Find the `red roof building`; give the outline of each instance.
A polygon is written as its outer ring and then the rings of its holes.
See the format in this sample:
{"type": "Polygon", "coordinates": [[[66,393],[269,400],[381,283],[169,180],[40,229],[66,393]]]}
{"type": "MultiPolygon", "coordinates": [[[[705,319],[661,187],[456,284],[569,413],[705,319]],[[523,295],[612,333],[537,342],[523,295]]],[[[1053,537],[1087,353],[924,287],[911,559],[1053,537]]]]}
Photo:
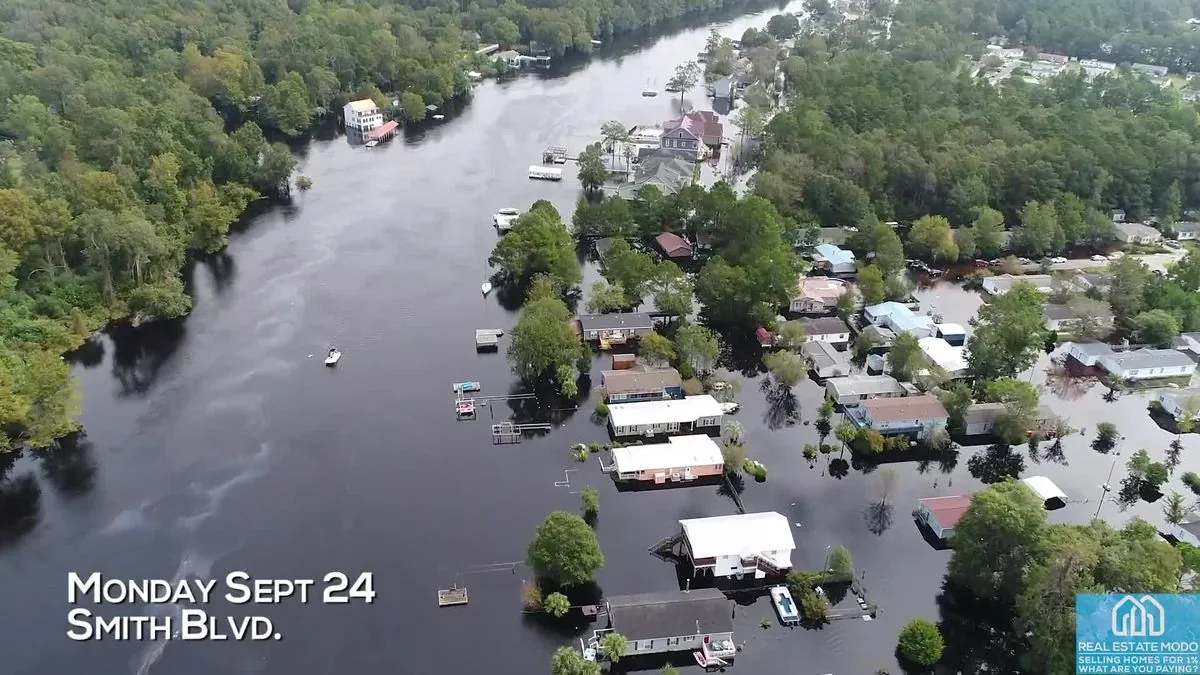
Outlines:
{"type": "Polygon", "coordinates": [[[399,126],[398,122],[392,120],[364,134],[365,140],[380,140],[389,138],[395,133],[399,126]]]}
{"type": "Polygon", "coordinates": [[[710,111],[695,111],[686,114],[683,118],[691,120],[689,128],[699,131],[699,135],[705,144],[713,148],[719,147],[723,141],[723,126],[716,114],[710,111]]]}
{"type": "Polygon", "coordinates": [[[920,499],[916,515],[939,539],[946,540],[953,536],[956,525],[966,512],[971,504],[971,495],[955,495],[920,499]]]}
{"type": "Polygon", "coordinates": [[[675,259],[688,259],[692,258],[694,253],[692,245],[680,235],[669,232],[662,232],[654,238],[659,247],[668,258],[675,259]]]}

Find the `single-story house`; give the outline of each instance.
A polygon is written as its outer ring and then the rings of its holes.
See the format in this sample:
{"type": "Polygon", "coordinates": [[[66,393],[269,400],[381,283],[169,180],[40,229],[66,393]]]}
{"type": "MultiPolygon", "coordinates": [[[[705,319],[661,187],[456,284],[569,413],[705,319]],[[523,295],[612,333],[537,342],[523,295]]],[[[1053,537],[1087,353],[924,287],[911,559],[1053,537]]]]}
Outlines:
{"type": "Polygon", "coordinates": [[[815,341],[826,342],[834,344],[844,344],[849,341],[850,330],[844,321],[836,317],[818,317],[799,320],[805,330],[805,338],[807,342],[815,341]]]}
{"type": "Polygon", "coordinates": [[[721,449],[709,435],[694,435],[670,437],[666,443],[618,447],[612,450],[613,465],[608,467],[620,481],[643,481],[661,484],[671,481],[690,481],[702,477],[721,475],[724,471],[724,460],[721,449]]]}
{"type": "Polygon", "coordinates": [[[578,317],[577,321],[581,335],[585,341],[599,341],[602,337],[637,338],[654,331],[654,321],[652,316],[647,313],[634,312],[636,313],[617,313],[582,315],[578,317]]]}
{"type": "Polygon", "coordinates": [[[1195,221],[1187,221],[1178,223],[1173,226],[1176,232],[1178,240],[1196,240],[1200,231],[1200,224],[1195,221]]]}
{"type": "Polygon", "coordinates": [[[951,378],[959,378],[966,375],[968,366],[965,347],[951,345],[944,339],[933,337],[924,337],[917,340],[921,350],[929,360],[951,378]]]}
{"type": "Polygon", "coordinates": [[[1098,272],[1081,272],[1072,277],[1072,284],[1086,291],[1094,288],[1098,291],[1105,291],[1109,288],[1110,280],[1109,275],[1098,272]]]}
{"type": "Polygon", "coordinates": [[[871,428],[883,435],[911,435],[921,438],[927,437],[936,429],[945,427],[949,415],[940,401],[934,396],[926,394],[896,398],[876,398],[865,400],[857,406],[846,408],[846,416],[855,424],[861,428],[871,428]]]}
{"type": "Polygon", "coordinates": [[[1189,351],[1196,354],[1200,354],[1200,332],[1183,333],[1176,339],[1175,348],[1181,351],[1189,351]]]}
{"type": "Polygon", "coordinates": [[[1115,223],[1121,223],[1125,222],[1127,215],[1125,211],[1120,209],[1116,209],[1111,212],[1112,221],[1115,223]]]}
{"type": "Polygon", "coordinates": [[[852,251],[846,250],[832,244],[823,243],[816,246],[816,252],[813,257],[818,266],[823,268],[830,274],[837,276],[848,276],[856,273],[855,257],[852,251]]]}
{"type": "Polygon", "coordinates": [[[786,571],[792,567],[791,557],[795,544],[789,520],[775,511],[680,520],[683,550],[697,572],[708,570],[715,576],[741,578],[748,574],[756,579],[786,571]]]}
{"type": "Polygon", "coordinates": [[[1114,353],[1109,344],[1094,342],[1072,342],[1067,344],[1067,355],[1069,356],[1084,366],[1093,367],[1097,366],[1100,357],[1114,353]]]}
{"type": "Polygon", "coordinates": [[[963,346],[966,341],[966,330],[962,325],[955,323],[939,323],[934,325],[936,330],[935,337],[940,338],[952,346],[963,346]]]}
{"type": "Polygon", "coordinates": [[[730,77],[724,77],[713,82],[711,86],[714,100],[725,102],[727,106],[732,106],[736,99],[736,90],[730,77]]]}
{"type": "Polygon", "coordinates": [[[677,260],[690,260],[694,254],[694,249],[689,241],[676,233],[664,232],[655,237],[655,241],[660,249],[668,259],[677,260]]]}
{"type": "MultiPolygon", "coordinates": [[[[1045,321],[1043,326],[1050,331],[1059,331],[1070,329],[1076,319],[1080,318],[1071,306],[1051,303],[1044,306],[1045,321]]],[[[1104,310],[1100,315],[1093,317],[1102,325],[1109,326],[1113,324],[1114,317],[1110,311],[1104,310]]]]}
{"type": "Polygon", "coordinates": [[[1123,243],[1144,244],[1148,244],[1161,241],[1162,237],[1161,232],[1153,227],[1142,223],[1120,222],[1115,223],[1117,239],[1123,243]]]}
{"type": "Polygon", "coordinates": [[[1020,480],[1029,488],[1043,501],[1045,508],[1050,509],[1060,508],[1066,505],[1067,501],[1067,496],[1055,483],[1048,478],[1043,476],[1030,476],[1020,480]]]}
{"type": "Polygon", "coordinates": [[[822,341],[809,341],[802,346],[801,353],[810,361],[813,371],[821,378],[829,378],[846,376],[852,371],[848,353],[836,350],[830,343],[822,341]]]}
{"type": "Polygon", "coordinates": [[[615,632],[626,638],[627,649],[625,656],[630,657],[638,655],[703,651],[706,657],[729,657],[737,653],[732,639],[734,606],[719,589],[711,588],[684,591],[671,591],[609,597],[605,602],[607,627],[595,631],[588,646],[596,651],[604,634],[615,632]]]}
{"type": "Polygon", "coordinates": [[[682,379],[679,372],[673,368],[651,370],[635,369],[605,370],[601,372],[602,385],[606,394],[606,401],[610,403],[620,403],[679,398],[683,398],[682,379]]]}
{"type": "MultiPolygon", "coordinates": [[[[992,433],[996,423],[1006,414],[1007,408],[1004,403],[990,402],[986,403],[975,403],[968,407],[964,414],[964,433],[968,436],[980,436],[992,433]]],[[[1057,417],[1047,405],[1040,405],[1037,411],[1035,420],[1036,430],[1047,430],[1057,417]]]]}
{"type": "Polygon", "coordinates": [[[1099,366],[1108,372],[1127,380],[1138,380],[1187,376],[1194,374],[1198,365],[1186,354],[1174,349],[1141,349],[1123,352],[1115,352],[1098,357],[1097,362],[1099,366]]]}
{"type": "Polygon", "coordinates": [[[798,282],[798,295],[790,301],[789,310],[794,313],[803,314],[824,314],[832,312],[836,307],[839,297],[849,291],[849,285],[843,280],[821,276],[810,277],[801,275],[798,282]]]}
{"type": "Polygon", "coordinates": [[[1050,293],[1053,289],[1053,279],[1048,275],[1030,275],[1016,276],[1008,274],[1004,274],[986,278],[982,282],[982,290],[990,295],[997,296],[1006,293],[1018,282],[1028,283],[1044,293],[1050,293]]]}
{"type": "Polygon", "coordinates": [[[906,306],[896,302],[890,301],[867,307],[864,311],[864,316],[869,322],[889,329],[896,333],[906,332],[914,335],[919,338],[933,336],[936,330],[936,325],[932,318],[926,315],[918,315],[906,306]]]}
{"type": "Polygon", "coordinates": [[[947,542],[953,535],[956,525],[968,509],[971,503],[971,495],[948,496],[924,498],[919,500],[916,515],[917,519],[929,528],[937,538],[947,542]]]}
{"type": "Polygon", "coordinates": [[[691,162],[658,150],[644,157],[637,166],[632,182],[622,184],[615,189],[616,196],[630,200],[639,198],[642,188],[651,184],[664,195],[674,195],[694,181],[695,164],[691,162]]]}
{"type": "Polygon", "coordinates": [[[1200,546],[1200,511],[1192,511],[1187,518],[1174,528],[1173,534],[1177,540],[1196,546],[1200,546]]]}
{"type": "Polygon", "coordinates": [[[614,437],[647,436],[685,432],[720,432],[723,423],[724,409],[720,403],[709,394],[675,399],[614,404],[609,406],[609,425],[614,437]]]}
{"type": "Polygon", "coordinates": [[[836,403],[844,406],[855,405],[864,400],[875,398],[889,398],[906,396],[908,392],[902,384],[890,376],[884,375],[853,375],[844,377],[836,377],[828,379],[825,384],[828,397],[836,403]]]}
{"type": "Polygon", "coordinates": [[[1181,415],[1193,407],[1192,414],[1200,413],[1196,408],[1200,408],[1200,388],[1171,389],[1170,388],[1158,390],[1156,399],[1166,413],[1178,420],[1181,415]]]}
{"type": "Polygon", "coordinates": [[[896,337],[895,333],[887,328],[873,324],[869,324],[860,331],[860,335],[867,336],[871,341],[873,346],[868,353],[873,354],[880,354],[884,353],[890,349],[896,337]]]}

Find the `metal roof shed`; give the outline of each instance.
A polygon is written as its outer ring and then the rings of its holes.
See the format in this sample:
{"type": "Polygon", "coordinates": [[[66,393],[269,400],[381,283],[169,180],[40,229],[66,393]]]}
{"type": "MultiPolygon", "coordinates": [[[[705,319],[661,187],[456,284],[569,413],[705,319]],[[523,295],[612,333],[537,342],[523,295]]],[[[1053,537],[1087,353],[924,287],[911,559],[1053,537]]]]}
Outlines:
{"type": "Polygon", "coordinates": [[[1031,476],[1020,480],[1026,485],[1043,501],[1047,509],[1060,508],[1066,505],[1067,499],[1067,495],[1054,483],[1049,478],[1042,476],[1031,476]]]}

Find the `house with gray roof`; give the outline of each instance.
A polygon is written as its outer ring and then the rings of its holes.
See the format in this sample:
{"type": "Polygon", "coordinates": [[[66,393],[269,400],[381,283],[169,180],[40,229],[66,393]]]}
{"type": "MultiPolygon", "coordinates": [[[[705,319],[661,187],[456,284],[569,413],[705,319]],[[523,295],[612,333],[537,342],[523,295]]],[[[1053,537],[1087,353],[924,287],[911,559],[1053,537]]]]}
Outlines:
{"type": "Polygon", "coordinates": [[[627,403],[641,401],[683,398],[682,379],[680,373],[675,368],[655,369],[634,368],[630,369],[601,371],[601,380],[606,396],[607,403],[627,403]]]}
{"type": "Polygon", "coordinates": [[[589,642],[589,647],[594,650],[598,648],[600,640],[607,633],[615,632],[623,636],[627,644],[626,657],[677,652],[704,652],[707,656],[728,657],[737,651],[732,641],[734,605],[719,589],[708,588],[686,591],[672,591],[608,597],[604,602],[607,627],[596,630],[589,642]]]}
{"type": "Polygon", "coordinates": [[[837,317],[817,317],[797,320],[803,327],[806,341],[817,341],[838,344],[846,344],[849,340],[850,330],[846,323],[837,317]]]}
{"type": "Polygon", "coordinates": [[[1188,354],[1174,349],[1142,349],[1123,352],[1115,352],[1097,357],[1097,364],[1106,371],[1127,380],[1139,380],[1189,376],[1196,372],[1197,364],[1188,354]]]}
{"type": "Polygon", "coordinates": [[[695,164],[687,160],[658,151],[645,157],[638,166],[632,182],[621,185],[615,189],[617,196],[627,199],[637,199],[645,186],[652,185],[665,195],[674,195],[693,182],[694,177],[695,164]]]}
{"type": "MultiPolygon", "coordinates": [[[[963,416],[964,426],[964,432],[966,436],[977,436],[991,434],[994,430],[996,423],[1007,414],[1007,407],[1005,403],[992,402],[988,403],[975,403],[968,407],[963,416]]],[[[1035,413],[1035,428],[1029,431],[1037,431],[1048,430],[1058,418],[1047,405],[1041,405],[1035,413]]]]}
{"type": "Polygon", "coordinates": [[[1096,342],[1072,342],[1067,344],[1067,355],[1084,366],[1093,367],[1097,366],[1099,358],[1113,353],[1112,348],[1108,344],[1096,342]]]}
{"type": "Polygon", "coordinates": [[[1175,349],[1182,351],[1191,352],[1195,354],[1200,354],[1200,332],[1187,332],[1180,335],[1175,342],[1175,349]]]}
{"type": "Polygon", "coordinates": [[[1117,239],[1123,243],[1140,244],[1147,244],[1161,241],[1162,237],[1161,232],[1153,227],[1142,223],[1120,222],[1115,223],[1117,239]]]}
{"type": "Polygon", "coordinates": [[[1049,275],[1024,275],[1016,276],[1009,274],[1004,274],[985,278],[982,282],[982,290],[991,295],[996,296],[1009,292],[1017,283],[1026,283],[1045,293],[1053,292],[1053,278],[1049,275]]]}
{"type": "MultiPolygon", "coordinates": [[[[1070,329],[1074,321],[1081,318],[1076,309],[1068,305],[1050,303],[1043,307],[1045,319],[1044,327],[1051,331],[1060,331],[1066,329],[1070,329]]],[[[1115,318],[1110,310],[1105,309],[1098,315],[1094,316],[1099,325],[1111,327],[1115,318]]]]}
{"type": "Polygon", "coordinates": [[[802,345],[801,352],[810,362],[812,369],[820,379],[846,376],[852,371],[848,353],[839,351],[828,342],[810,341],[802,345]]]}
{"type": "Polygon", "coordinates": [[[735,101],[737,96],[736,90],[731,77],[725,77],[712,82],[712,88],[713,98],[717,101],[723,101],[731,107],[735,101]]]}
{"type": "Polygon", "coordinates": [[[655,326],[653,317],[649,313],[632,312],[628,313],[615,313],[582,315],[578,317],[577,322],[581,336],[587,341],[599,340],[603,336],[618,336],[626,338],[638,338],[653,331],[655,326]]]}
{"type": "Polygon", "coordinates": [[[844,377],[836,377],[828,379],[825,384],[828,397],[836,403],[844,406],[857,404],[861,401],[873,398],[899,397],[907,395],[909,391],[898,380],[886,375],[851,375],[844,377]]]}

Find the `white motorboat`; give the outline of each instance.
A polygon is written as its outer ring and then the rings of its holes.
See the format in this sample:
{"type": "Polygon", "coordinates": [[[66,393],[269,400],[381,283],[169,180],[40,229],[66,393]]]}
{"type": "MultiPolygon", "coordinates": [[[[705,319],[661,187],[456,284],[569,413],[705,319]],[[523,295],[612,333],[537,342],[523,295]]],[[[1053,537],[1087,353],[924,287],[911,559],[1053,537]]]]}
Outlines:
{"type": "Polygon", "coordinates": [[[373,148],[379,145],[379,141],[374,139],[373,139],[371,140],[370,140],[365,143],[365,147],[369,148],[373,148]]]}
{"type": "Polygon", "coordinates": [[[328,353],[324,361],[325,365],[331,367],[336,365],[339,361],[342,355],[340,351],[335,348],[331,348],[328,353]]]}
{"type": "Polygon", "coordinates": [[[481,284],[481,291],[484,296],[487,296],[493,288],[492,284],[486,281],[481,284]]]}
{"type": "Polygon", "coordinates": [[[740,405],[735,402],[727,402],[721,404],[722,409],[725,414],[732,414],[736,413],[740,409],[740,405]]]}
{"type": "Polygon", "coordinates": [[[496,228],[502,232],[510,229],[520,214],[520,210],[516,208],[500,208],[493,216],[493,223],[496,228]]]}
{"type": "Polygon", "coordinates": [[[432,116],[432,120],[439,121],[444,120],[445,116],[441,114],[436,114],[432,116]]]}

